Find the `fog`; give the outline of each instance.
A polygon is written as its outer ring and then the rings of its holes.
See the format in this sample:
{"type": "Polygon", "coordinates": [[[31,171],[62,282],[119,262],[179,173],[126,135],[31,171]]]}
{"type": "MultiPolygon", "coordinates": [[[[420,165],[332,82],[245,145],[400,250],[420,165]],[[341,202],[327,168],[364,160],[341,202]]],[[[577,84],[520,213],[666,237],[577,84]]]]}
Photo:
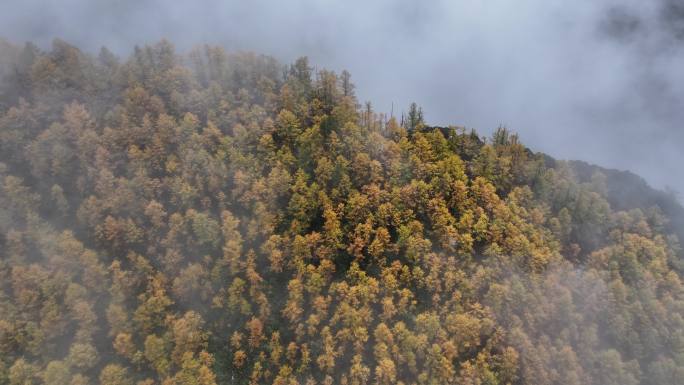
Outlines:
{"type": "Polygon", "coordinates": [[[187,1],[135,0],[3,0],[0,6],[0,35],[14,42],[31,40],[47,48],[55,36],[94,52],[104,45],[126,57],[133,46],[168,38],[182,50],[203,43],[219,44],[230,50],[247,50],[272,55],[286,63],[306,54],[316,66],[351,71],[360,101],[371,100],[378,111],[401,113],[412,100],[423,107],[428,123],[465,125],[487,134],[501,124],[520,133],[525,144],[559,158],[584,160],[610,168],[627,169],[645,177],[653,186],[684,192],[684,126],[684,0],[587,0],[565,1],[555,0],[369,1],[347,0],[243,1],[219,0],[187,1]]]}

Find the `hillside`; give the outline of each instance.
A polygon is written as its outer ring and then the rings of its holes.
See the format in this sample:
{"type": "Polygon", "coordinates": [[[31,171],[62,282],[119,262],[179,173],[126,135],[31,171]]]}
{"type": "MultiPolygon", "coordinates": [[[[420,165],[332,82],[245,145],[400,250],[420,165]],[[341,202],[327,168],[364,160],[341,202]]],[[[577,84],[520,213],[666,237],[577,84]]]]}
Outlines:
{"type": "Polygon", "coordinates": [[[58,39],[50,51],[0,42],[0,274],[0,384],[105,385],[246,384],[598,384],[678,384],[684,376],[684,268],[677,235],[682,236],[682,208],[672,197],[651,189],[637,177],[576,162],[562,162],[527,149],[516,135],[501,127],[490,139],[460,127],[430,127],[415,104],[404,117],[387,116],[357,102],[349,72],[313,71],[305,57],[286,67],[270,57],[246,53],[230,54],[209,45],[180,55],[168,41],[138,48],[124,61],[105,49],[94,57],[58,39]]]}
{"type": "Polygon", "coordinates": [[[572,161],[570,163],[579,181],[590,181],[593,174],[601,174],[605,178],[606,192],[606,198],[614,210],[629,210],[638,208],[658,206],[663,212],[668,213],[669,221],[667,225],[667,231],[676,234],[679,239],[684,239],[684,209],[675,196],[670,193],[657,190],[650,187],[644,179],[630,172],[607,169],[592,165],[579,161],[572,161]]]}

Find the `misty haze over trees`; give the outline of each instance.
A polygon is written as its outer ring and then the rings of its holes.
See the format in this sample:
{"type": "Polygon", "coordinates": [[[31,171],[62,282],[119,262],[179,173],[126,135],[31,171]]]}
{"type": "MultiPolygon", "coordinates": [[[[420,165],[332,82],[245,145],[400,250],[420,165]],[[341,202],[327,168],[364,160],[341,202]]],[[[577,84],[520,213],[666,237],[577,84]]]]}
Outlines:
{"type": "Polygon", "coordinates": [[[169,41],[137,47],[124,59],[104,48],[95,56],[59,39],[48,49],[0,41],[0,384],[104,385],[247,384],[598,384],[679,384],[684,376],[684,297],[682,249],[684,210],[670,195],[651,189],[638,177],[577,162],[562,162],[524,147],[518,136],[501,126],[489,139],[463,127],[430,125],[429,112],[415,103],[393,117],[358,101],[350,73],[315,69],[304,56],[285,66],[269,56],[228,52],[210,45],[179,53],[169,41]]]}

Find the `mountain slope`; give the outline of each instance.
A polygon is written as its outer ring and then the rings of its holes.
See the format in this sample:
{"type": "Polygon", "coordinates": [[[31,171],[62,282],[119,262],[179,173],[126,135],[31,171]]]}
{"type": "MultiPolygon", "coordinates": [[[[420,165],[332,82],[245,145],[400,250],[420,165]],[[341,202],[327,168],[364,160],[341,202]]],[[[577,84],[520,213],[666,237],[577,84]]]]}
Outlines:
{"type": "Polygon", "coordinates": [[[580,181],[590,181],[593,175],[600,174],[605,178],[606,192],[606,197],[614,210],[628,210],[647,207],[657,207],[665,213],[668,213],[669,222],[667,227],[669,232],[676,234],[679,239],[684,239],[684,209],[673,194],[651,188],[644,179],[630,172],[606,169],[579,161],[572,161],[570,163],[580,181]]]}
{"type": "Polygon", "coordinates": [[[533,153],[503,128],[488,140],[460,127],[428,127],[415,104],[401,121],[358,106],[348,72],[313,71],[304,57],[287,67],[266,56],[226,53],[218,47],[202,47],[182,56],[167,41],[137,49],[123,62],[104,49],[97,58],[57,40],[51,51],[13,47],[12,71],[4,71],[0,104],[0,384],[334,384],[675,384],[684,374],[684,287],[681,280],[681,254],[673,225],[682,221],[676,203],[618,174],[533,153]]]}

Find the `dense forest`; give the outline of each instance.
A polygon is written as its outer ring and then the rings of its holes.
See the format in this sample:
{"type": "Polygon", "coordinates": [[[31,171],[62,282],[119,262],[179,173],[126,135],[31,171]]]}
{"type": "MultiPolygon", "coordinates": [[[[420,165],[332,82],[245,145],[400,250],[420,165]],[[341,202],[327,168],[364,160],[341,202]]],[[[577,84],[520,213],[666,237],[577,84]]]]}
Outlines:
{"type": "Polygon", "coordinates": [[[167,41],[138,48],[124,60],[104,48],[95,56],[57,39],[50,50],[0,42],[0,384],[18,385],[341,384],[490,384],[681,384],[684,378],[684,265],[678,239],[683,236],[683,209],[672,196],[651,189],[635,176],[573,162],[563,162],[525,148],[516,135],[501,127],[488,139],[465,127],[430,127],[415,103],[397,117],[375,112],[371,104],[357,101],[349,72],[315,71],[305,57],[285,66],[270,57],[203,46],[181,54],[167,41]]]}

